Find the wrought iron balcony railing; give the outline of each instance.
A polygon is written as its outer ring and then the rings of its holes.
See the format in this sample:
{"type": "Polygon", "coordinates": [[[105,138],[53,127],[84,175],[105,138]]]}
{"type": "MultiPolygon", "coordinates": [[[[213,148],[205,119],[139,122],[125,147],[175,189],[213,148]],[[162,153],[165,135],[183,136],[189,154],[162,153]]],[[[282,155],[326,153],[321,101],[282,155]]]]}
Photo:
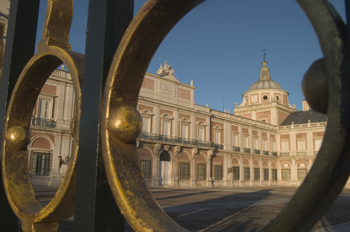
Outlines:
{"type": "Polygon", "coordinates": [[[298,151],[297,154],[297,156],[306,156],[306,151],[298,151]]]}
{"type": "Polygon", "coordinates": [[[240,147],[234,146],[232,146],[232,151],[239,152],[240,152],[240,147]]]}
{"type": "Polygon", "coordinates": [[[269,151],[265,151],[264,149],[263,154],[264,155],[269,155],[269,151]]]}
{"type": "Polygon", "coordinates": [[[256,149],[253,149],[253,153],[256,154],[260,154],[260,150],[256,149]]]}
{"type": "Polygon", "coordinates": [[[32,125],[37,126],[52,128],[55,128],[57,124],[56,121],[52,120],[53,119],[38,118],[34,116],[32,116],[32,125]]]}
{"type": "Polygon", "coordinates": [[[280,152],[280,156],[285,157],[289,156],[289,152],[280,152]]]}
{"type": "Polygon", "coordinates": [[[251,153],[251,149],[249,148],[243,148],[243,153],[251,153]]]}
{"type": "Polygon", "coordinates": [[[189,145],[207,147],[219,149],[224,149],[224,146],[221,144],[217,144],[213,142],[190,139],[174,136],[169,136],[160,134],[152,133],[142,132],[138,138],[141,139],[153,140],[165,142],[174,143],[184,144],[189,145]]]}
{"type": "Polygon", "coordinates": [[[277,156],[278,155],[277,152],[272,152],[272,156],[277,156]]]}

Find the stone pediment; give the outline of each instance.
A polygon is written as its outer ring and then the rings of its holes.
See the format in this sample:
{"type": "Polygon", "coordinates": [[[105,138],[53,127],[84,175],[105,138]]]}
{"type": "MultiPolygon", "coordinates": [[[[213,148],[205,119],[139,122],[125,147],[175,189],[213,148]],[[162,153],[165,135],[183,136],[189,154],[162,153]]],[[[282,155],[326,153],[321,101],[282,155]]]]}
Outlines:
{"type": "Polygon", "coordinates": [[[180,81],[176,78],[174,76],[168,75],[163,75],[165,76],[161,75],[157,75],[160,76],[162,78],[167,79],[165,80],[169,80],[173,82],[180,83],[180,81]]]}

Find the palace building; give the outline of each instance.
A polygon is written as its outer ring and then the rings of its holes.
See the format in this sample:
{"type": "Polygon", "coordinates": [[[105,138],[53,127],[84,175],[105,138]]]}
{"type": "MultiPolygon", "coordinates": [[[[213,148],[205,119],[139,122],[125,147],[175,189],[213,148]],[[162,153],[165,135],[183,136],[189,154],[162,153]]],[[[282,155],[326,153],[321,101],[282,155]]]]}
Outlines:
{"type": "MultiPolygon", "coordinates": [[[[312,166],[322,142],[327,121],[327,116],[310,110],[306,101],[303,101],[303,111],[296,111],[295,106],[291,106],[288,101],[289,93],[276,82],[271,79],[267,62],[263,60],[259,78],[243,95],[242,104],[236,104],[233,114],[225,110],[224,112],[211,109],[207,106],[196,105],[193,82],[189,85],[180,82],[175,78],[173,69],[166,63],[154,74],[146,73],[139,96],[138,109],[143,119],[143,131],[136,142],[142,171],[148,186],[287,186],[299,186],[312,166]]],[[[32,182],[38,184],[58,185],[64,175],[69,160],[72,137],[69,131],[69,127],[74,111],[74,92],[69,73],[62,69],[54,72],[43,88],[33,113],[31,132],[32,138],[28,148],[28,166],[32,182]]]]}

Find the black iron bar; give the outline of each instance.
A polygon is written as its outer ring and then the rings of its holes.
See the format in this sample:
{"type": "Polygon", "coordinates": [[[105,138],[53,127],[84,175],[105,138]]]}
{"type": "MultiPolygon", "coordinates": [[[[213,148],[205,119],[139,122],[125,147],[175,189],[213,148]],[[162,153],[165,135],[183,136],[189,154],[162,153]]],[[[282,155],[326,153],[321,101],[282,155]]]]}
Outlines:
{"type": "MultiPolygon", "coordinates": [[[[0,89],[0,117],[4,119],[5,118],[7,105],[18,78],[22,70],[31,57],[33,56],[35,48],[35,41],[40,0],[33,0],[29,1],[25,0],[12,0],[11,3],[8,23],[7,38],[5,47],[5,51],[0,89]]],[[[0,167],[0,214],[2,217],[0,224],[1,231],[18,231],[18,219],[11,209],[5,194],[3,186],[1,170],[1,165],[0,167]]],[[[4,120],[2,120],[0,124],[0,139],[3,140],[4,120]]]]}
{"type": "Polygon", "coordinates": [[[134,0],[89,0],[88,19],[86,34],[85,63],[84,76],[82,84],[82,115],[80,123],[79,151],[78,156],[76,198],[74,229],[75,232],[120,231],[124,231],[124,219],[119,210],[114,199],[109,186],[104,169],[101,149],[100,145],[100,100],[103,95],[104,87],[109,70],[110,65],[118,45],[126,29],[133,17],[134,0]]]}

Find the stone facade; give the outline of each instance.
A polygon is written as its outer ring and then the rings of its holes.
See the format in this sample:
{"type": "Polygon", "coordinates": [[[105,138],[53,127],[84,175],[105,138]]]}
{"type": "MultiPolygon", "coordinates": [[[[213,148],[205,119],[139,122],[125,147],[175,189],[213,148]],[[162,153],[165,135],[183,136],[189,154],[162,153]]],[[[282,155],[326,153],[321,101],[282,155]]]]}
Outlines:
{"type": "MultiPolygon", "coordinates": [[[[137,108],[143,118],[143,131],[136,142],[142,171],[148,186],[299,186],[312,165],[321,146],[326,124],[326,116],[310,111],[306,102],[302,103],[306,111],[296,111],[295,106],[291,106],[288,101],[288,92],[282,89],[278,83],[271,80],[270,72],[264,60],[259,79],[243,96],[243,103],[235,106],[234,113],[218,111],[195,104],[194,97],[195,86],[182,83],[175,78],[173,69],[166,63],[154,74],[146,73],[141,89],[137,108]]],[[[38,103],[33,112],[32,139],[28,150],[28,168],[33,182],[55,185],[59,183],[65,172],[69,158],[72,141],[69,131],[70,122],[74,112],[74,96],[72,83],[67,72],[63,70],[56,70],[47,82],[38,99],[38,103]],[[44,118],[45,124],[37,121],[45,116],[45,109],[49,111],[49,117],[44,118]],[[51,119],[54,124],[45,123],[51,119]],[[38,167],[45,167],[44,171],[38,167]]]]}
{"type": "Polygon", "coordinates": [[[31,140],[28,149],[28,168],[32,182],[41,185],[59,185],[66,171],[71,151],[71,147],[73,139],[70,133],[70,125],[74,112],[74,97],[73,85],[69,73],[62,68],[62,70],[56,70],[50,77],[42,89],[33,112],[32,120],[30,129],[31,133],[31,140]]]}

